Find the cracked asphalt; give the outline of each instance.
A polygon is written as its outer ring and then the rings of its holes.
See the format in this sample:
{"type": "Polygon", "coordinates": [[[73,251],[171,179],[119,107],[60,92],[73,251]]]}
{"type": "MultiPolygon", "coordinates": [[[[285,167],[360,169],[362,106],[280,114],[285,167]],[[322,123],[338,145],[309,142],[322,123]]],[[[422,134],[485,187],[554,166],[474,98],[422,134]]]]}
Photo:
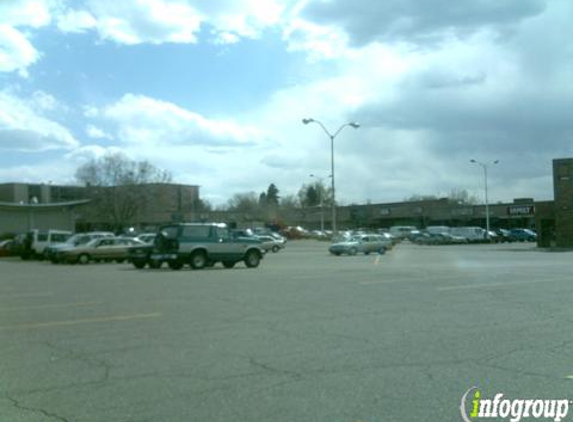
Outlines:
{"type": "Polygon", "coordinates": [[[96,264],[84,266],[63,266],[40,262],[24,262],[11,258],[0,260],[0,422],[143,422],[147,421],[272,422],[318,421],[327,422],[459,421],[461,396],[471,387],[478,386],[486,397],[502,391],[507,398],[573,398],[573,253],[550,253],[537,250],[530,244],[441,246],[418,246],[405,242],[384,256],[329,257],[324,243],[298,240],[278,254],[269,254],[258,269],[246,269],[243,265],[231,270],[216,268],[200,271],[136,270],[127,264],[96,264]]]}

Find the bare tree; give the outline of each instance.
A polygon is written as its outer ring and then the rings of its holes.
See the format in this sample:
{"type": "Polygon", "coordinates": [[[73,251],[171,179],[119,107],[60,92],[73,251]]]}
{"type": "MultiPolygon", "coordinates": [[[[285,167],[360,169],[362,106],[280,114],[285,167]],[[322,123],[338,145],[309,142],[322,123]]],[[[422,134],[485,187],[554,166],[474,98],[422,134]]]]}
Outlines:
{"type": "Polygon", "coordinates": [[[453,188],[450,192],[449,197],[450,202],[457,204],[468,205],[474,205],[479,203],[479,198],[474,195],[470,194],[466,189],[453,188]]]}
{"type": "Polygon", "coordinates": [[[289,194],[285,195],[280,198],[280,207],[284,209],[295,209],[300,207],[300,203],[298,198],[297,195],[289,194]]]}
{"type": "MultiPolygon", "coordinates": [[[[453,188],[448,195],[444,196],[444,198],[447,198],[450,203],[462,205],[474,205],[479,203],[479,199],[475,196],[470,194],[466,189],[453,188]]],[[[405,202],[430,201],[439,199],[442,197],[435,195],[424,195],[416,194],[404,199],[405,202]]]]}
{"type": "Polygon", "coordinates": [[[232,198],[228,200],[227,207],[229,211],[239,212],[253,214],[258,214],[260,211],[259,198],[256,193],[252,192],[244,193],[235,194],[232,198]]]}
{"type": "Polygon", "coordinates": [[[110,153],[98,158],[92,159],[78,168],[75,175],[77,180],[88,187],[95,204],[95,211],[102,221],[111,226],[116,230],[120,230],[129,224],[133,224],[139,209],[144,206],[150,198],[143,185],[154,183],[169,183],[173,178],[168,171],[160,170],[148,161],[135,161],[131,160],[121,153],[110,153]]]}

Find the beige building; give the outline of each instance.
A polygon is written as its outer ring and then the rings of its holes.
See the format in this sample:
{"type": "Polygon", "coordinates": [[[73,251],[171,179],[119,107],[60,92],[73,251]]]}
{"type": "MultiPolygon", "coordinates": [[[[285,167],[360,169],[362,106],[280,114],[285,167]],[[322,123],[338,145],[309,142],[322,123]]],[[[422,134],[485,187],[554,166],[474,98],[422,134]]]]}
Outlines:
{"type": "Polygon", "coordinates": [[[56,229],[74,231],[79,217],[90,201],[88,200],[81,200],[62,203],[38,204],[34,203],[30,204],[23,204],[7,202],[0,202],[0,235],[5,234],[13,234],[22,233],[34,229],[56,229]]]}
{"type": "Polygon", "coordinates": [[[192,221],[198,219],[199,193],[199,186],[164,183],[157,183],[131,186],[109,187],[60,186],[48,184],[0,183],[0,233],[17,233],[36,228],[42,229],[46,228],[84,231],[98,229],[120,230],[131,226],[138,228],[153,227],[175,221],[192,221]]]}

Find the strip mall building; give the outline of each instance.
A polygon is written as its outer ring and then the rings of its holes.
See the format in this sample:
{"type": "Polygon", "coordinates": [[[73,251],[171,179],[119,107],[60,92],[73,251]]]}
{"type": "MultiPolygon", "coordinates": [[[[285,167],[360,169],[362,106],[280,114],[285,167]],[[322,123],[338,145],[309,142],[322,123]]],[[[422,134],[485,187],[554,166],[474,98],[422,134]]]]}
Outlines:
{"type": "MultiPolygon", "coordinates": [[[[17,233],[36,228],[42,229],[53,228],[75,230],[102,228],[105,224],[93,210],[92,199],[86,187],[37,185],[11,183],[0,185],[0,233],[17,233]]],[[[133,222],[135,227],[148,227],[178,221],[223,221],[246,225],[271,221],[286,225],[298,225],[315,229],[319,228],[323,215],[325,227],[330,227],[331,212],[327,209],[313,208],[276,210],[270,215],[253,215],[228,212],[198,212],[199,187],[192,185],[162,184],[150,184],[137,188],[145,190],[151,199],[140,211],[133,222]]],[[[509,203],[496,203],[489,206],[491,228],[534,228],[538,234],[538,246],[545,247],[573,248],[573,158],[553,160],[554,201],[536,201],[531,198],[516,199],[509,203]]],[[[486,226],[486,207],[482,205],[471,205],[457,204],[445,198],[436,200],[343,206],[337,208],[337,223],[340,228],[382,228],[397,225],[411,225],[422,228],[432,225],[457,226],[486,226]]]]}

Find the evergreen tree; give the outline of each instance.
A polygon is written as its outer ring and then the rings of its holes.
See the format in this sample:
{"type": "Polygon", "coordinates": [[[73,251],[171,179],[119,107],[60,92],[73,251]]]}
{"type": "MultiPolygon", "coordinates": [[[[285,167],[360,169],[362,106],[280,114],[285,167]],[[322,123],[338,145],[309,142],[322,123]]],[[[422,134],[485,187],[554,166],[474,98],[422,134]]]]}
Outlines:
{"type": "Polygon", "coordinates": [[[279,202],[279,192],[278,188],[273,184],[275,183],[271,183],[268,188],[267,190],[266,197],[266,203],[269,205],[273,205],[278,206],[279,202]]]}

